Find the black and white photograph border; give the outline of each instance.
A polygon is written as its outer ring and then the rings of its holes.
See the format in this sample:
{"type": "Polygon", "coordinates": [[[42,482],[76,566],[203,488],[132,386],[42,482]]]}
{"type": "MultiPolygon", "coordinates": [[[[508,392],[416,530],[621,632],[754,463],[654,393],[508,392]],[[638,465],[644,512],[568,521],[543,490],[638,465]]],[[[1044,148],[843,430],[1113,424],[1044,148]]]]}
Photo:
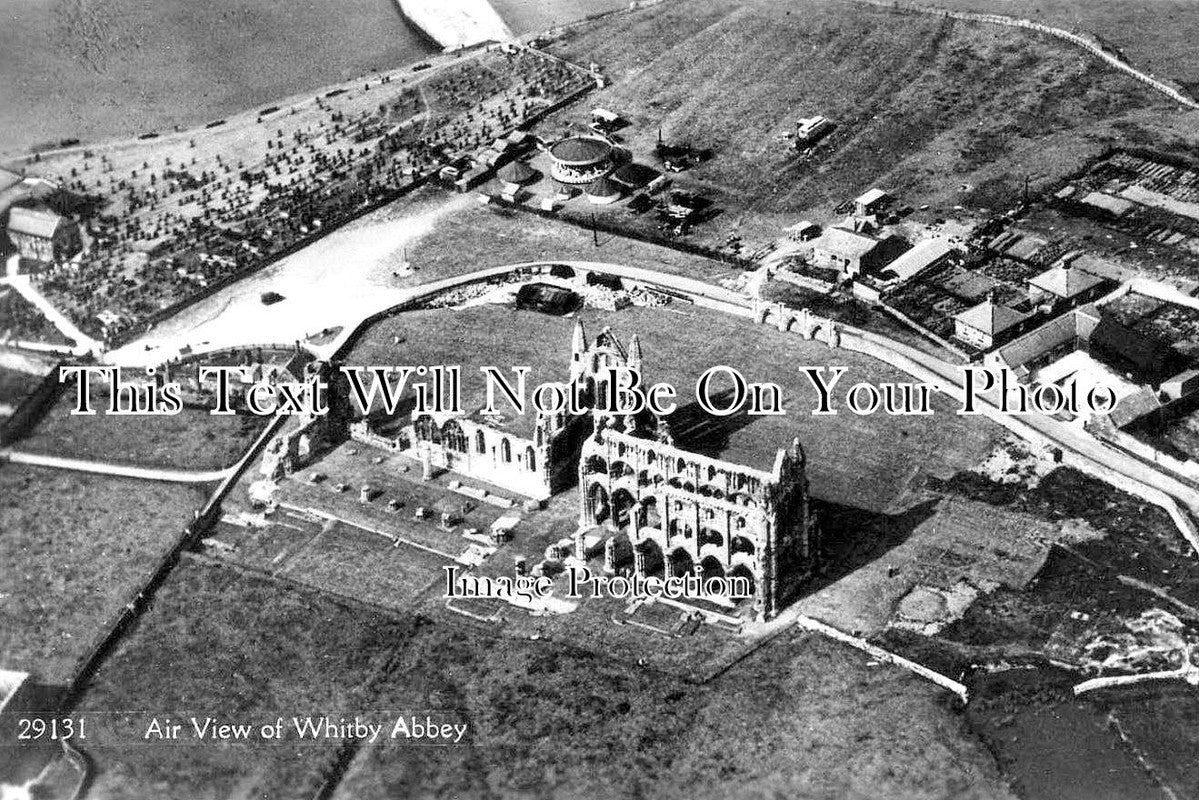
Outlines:
{"type": "Polygon", "coordinates": [[[1199,63],[1199,4],[1184,0],[351,0],[330,4],[268,0],[0,0],[0,781],[0,800],[511,798],[910,798],[922,800],[1176,800],[1199,796],[1199,63]]]}

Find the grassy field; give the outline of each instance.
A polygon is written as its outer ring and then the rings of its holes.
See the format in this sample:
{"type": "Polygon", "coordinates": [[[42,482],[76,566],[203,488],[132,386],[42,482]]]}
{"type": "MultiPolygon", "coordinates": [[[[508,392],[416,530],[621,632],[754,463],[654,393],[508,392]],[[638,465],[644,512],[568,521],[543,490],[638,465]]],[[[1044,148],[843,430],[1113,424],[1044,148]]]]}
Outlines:
{"type": "Polygon", "coordinates": [[[640,267],[717,283],[738,276],[741,270],[718,261],[683,253],[669,248],[601,233],[598,247],[590,229],[507,209],[472,206],[462,210],[435,227],[408,250],[410,261],[420,270],[412,277],[415,283],[425,283],[438,278],[498,265],[528,261],[581,260],[607,262],[640,267]]]}
{"type": "Polygon", "coordinates": [[[1076,32],[1090,34],[1119,49],[1132,64],[1161,78],[1174,80],[1189,86],[1193,93],[1199,86],[1199,64],[1191,33],[1199,24],[1199,6],[1191,0],[1154,0],[1150,2],[1128,2],[1124,0],[1008,0],[998,3],[993,0],[936,0],[929,5],[953,9],[1021,17],[1076,32]]]}
{"type": "Polygon", "coordinates": [[[375,710],[370,689],[384,674],[386,660],[412,633],[414,625],[358,612],[315,595],[295,591],[223,568],[185,560],[156,596],[154,609],[100,671],[78,710],[98,720],[87,750],[98,770],[91,796],[99,798],[226,798],[232,796],[284,798],[311,797],[334,760],[340,739],[275,742],[250,741],[223,745],[192,740],[147,746],[142,735],[154,714],[183,721],[192,715],[211,716],[238,723],[273,723],[277,717],[364,714],[375,710]]]}
{"type": "Polygon", "coordinates": [[[48,682],[66,682],[73,676],[77,666],[119,610],[143,584],[159,558],[177,538],[203,500],[200,489],[9,465],[0,468],[0,578],[0,661],[5,668],[26,670],[48,682]]]}
{"type": "Polygon", "coordinates": [[[859,654],[818,638],[787,632],[705,686],[680,683],[648,669],[637,670],[556,644],[501,642],[433,625],[405,651],[412,681],[388,687],[398,694],[391,706],[457,708],[471,724],[470,747],[423,748],[388,745],[363,750],[335,795],[337,799],[386,797],[505,797],[820,798],[845,797],[964,798],[1009,797],[989,758],[935,690],[898,671],[868,668],[859,654]]]}
{"type": "Polygon", "coordinates": [[[718,679],[701,686],[554,643],[499,638],[476,628],[380,617],[313,594],[188,559],[160,591],[150,614],[101,670],[78,710],[96,722],[87,751],[98,769],[92,796],[103,798],[311,797],[337,755],[340,740],[273,743],[149,743],[140,738],[151,715],[184,719],[193,713],[237,721],[274,721],[277,716],[324,714],[377,721],[428,715],[467,724],[467,734],[458,745],[429,746],[399,738],[361,745],[335,795],[338,799],[395,797],[748,797],[776,793],[790,797],[875,796],[918,798],[1009,798],[989,756],[970,735],[939,691],[897,670],[870,668],[860,654],[809,636],[786,633],[718,679]]]}
{"type": "Polygon", "coordinates": [[[266,425],[270,418],[250,415],[211,415],[208,409],[187,406],[177,415],[130,416],[105,414],[107,397],[98,388],[93,391],[93,406],[98,412],[94,415],[74,415],[75,389],[71,387],[30,433],[15,446],[23,450],[67,457],[146,466],[202,470],[223,468],[234,464],[266,425]]]}
{"type": "MultiPolygon", "coordinates": [[[[679,185],[703,190],[727,211],[702,235],[718,240],[731,230],[753,235],[755,224],[790,224],[800,212],[826,219],[834,206],[874,185],[884,187],[914,206],[929,203],[943,212],[956,204],[1002,209],[1018,196],[1024,174],[1036,185],[1065,173],[1118,138],[1118,125],[1135,119],[1149,126],[1168,116],[1166,104],[1144,87],[1061,42],[1015,30],[905,14],[833,0],[805,4],[801,13],[783,4],[726,1],[709,3],[670,2],[577,28],[554,45],[554,51],[576,61],[600,63],[613,82],[593,102],[626,115],[633,125],[620,133],[636,157],[650,160],[659,127],[665,140],[714,150],[714,159],[676,178],[679,185]],[[825,115],[839,126],[809,157],[799,157],[785,135],[793,132],[797,117],[825,115]]],[[[554,121],[561,127],[582,123],[583,108],[564,110],[554,121]]]]}
{"type": "MultiPolygon", "coordinates": [[[[947,402],[938,402],[932,416],[853,415],[838,398],[839,415],[828,417],[810,416],[818,395],[798,370],[799,364],[848,366],[840,391],[859,381],[904,381],[906,376],[880,362],[850,352],[828,350],[828,346],[694,306],[675,304],[662,309],[631,308],[612,313],[587,310],[579,313],[591,337],[608,324],[622,341],[638,333],[644,354],[644,380],[671,383],[678,391],[679,410],[670,417],[678,441],[685,448],[769,470],[777,450],[798,436],[806,449],[814,497],[882,513],[900,501],[912,479],[920,472],[948,477],[980,460],[990,449],[998,428],[991,423],[954,415],[947,402]],[[693,404],[695,381],[706,369],[719,364],[734,364],[749,381],[774,381],[781,385],[786,415],[750,417],[743,414],[716,420],[693,404]]],[[[542,381],[564,379],[574,321],[500,306],[481,306],[460,311],[438,310],[403,313],[380,321],[369,329],[345,359],[350,364],[391,364],[399,351],[405,364],[461,364],[464,412],[471,413],[480,403],[485,385],[477,369],[482,364],[531,366],[529,389],[542,381]]]]}
{"type": "Polygon", "coordinates": [[[416,60],[433,50],[404,21],[390,0],[350,0],[333,5],[305,0],[283,3],[266,0],[242,0],[218,4],[198,4],[172,0],[2,0],[0,11],[7,22],[0,31],[0,105],[7,110],[0,125],[0,151],[13,151],[66,138],[95,139],[138,135],[145,131],[193,125],[297,92],[416,60]]]}

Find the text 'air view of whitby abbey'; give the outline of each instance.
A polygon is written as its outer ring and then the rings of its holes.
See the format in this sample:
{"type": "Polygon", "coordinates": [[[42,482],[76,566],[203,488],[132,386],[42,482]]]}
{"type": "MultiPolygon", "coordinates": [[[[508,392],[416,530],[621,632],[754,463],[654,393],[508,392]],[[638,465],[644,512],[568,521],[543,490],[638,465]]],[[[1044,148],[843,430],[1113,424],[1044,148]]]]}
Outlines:
{"type": "Polygon", "coordinates": [[[377,798],[897,798],[919,800],[1179,800],[1199,796],[1199,54],[1199,6],[1191,0],[351,0],[323,4],[277,0],[0,0],[0,800],[373,800],[377,798]]]}

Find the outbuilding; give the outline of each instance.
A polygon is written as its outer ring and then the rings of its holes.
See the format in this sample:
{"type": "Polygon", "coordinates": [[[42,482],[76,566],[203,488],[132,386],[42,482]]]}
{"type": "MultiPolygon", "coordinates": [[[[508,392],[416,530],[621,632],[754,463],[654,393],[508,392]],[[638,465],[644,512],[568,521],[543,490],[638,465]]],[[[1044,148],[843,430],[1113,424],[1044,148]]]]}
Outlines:
{"type": "Polygon", "coordinates": [[[854,204],[856,216],[868,216],[876,214],[884,210],[892,202],[892,198],[886,191],[876,188],[872,188],[855,199],[854,204]]]}

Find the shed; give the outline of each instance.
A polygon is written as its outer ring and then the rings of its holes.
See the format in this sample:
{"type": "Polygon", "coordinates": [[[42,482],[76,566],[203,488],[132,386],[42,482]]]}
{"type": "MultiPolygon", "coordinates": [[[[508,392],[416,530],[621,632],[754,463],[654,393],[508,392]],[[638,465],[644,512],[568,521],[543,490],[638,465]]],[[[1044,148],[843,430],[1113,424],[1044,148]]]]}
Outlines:
{"type": "Polygon", "coordinates": [[[913,278],[923,271],[943,263],[955,250],[946,239],[929,239],[920,242],[887,266],[880,276],[890,281],[904,282],[913,278]]]}
{"type": "Polygon", "coordinates": [[[856,215],[865,216],[875,214],[884,209],[892,201],[892,197],[885,191],[877,188],[872,188],[855,199],[854,203],[856,215]]]}

